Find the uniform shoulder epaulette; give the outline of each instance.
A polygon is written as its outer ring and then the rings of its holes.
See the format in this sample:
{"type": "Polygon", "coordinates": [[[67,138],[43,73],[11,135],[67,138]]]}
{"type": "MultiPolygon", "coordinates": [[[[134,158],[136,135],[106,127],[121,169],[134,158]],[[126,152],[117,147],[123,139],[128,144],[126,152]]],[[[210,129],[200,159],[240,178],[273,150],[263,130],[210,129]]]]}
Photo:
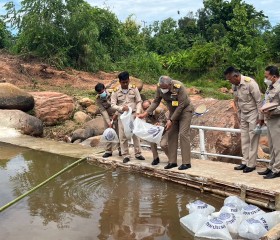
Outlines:
{"type": "Polygon", "coordinates": [[[134,84],[130,85],[133,87],[131,88],[136,88],[136,85],[134,84]]]}
{"type": "Polygon", "coordinates": [[[113,89],[112,90],[111,88],[106,90],[110,93],[114,92],[113,91],[113,89]]]}
{"type": "Polygon", "coordinates": [[[246,82],[250,82],[251,80],[251,78],[249,77],[245,77],[244,80],[246,82]]]}
{"type": "Polygon", "coordinates": [[[174,87],[179,89],[181,86],[180,84],[174,84],[174,87]]]}
{"type": "Polygon", "coordinates": [[[112,90],[115,92],[117,92],[118,91],[118,87],[116,87],[112,90]]]}
{"type": "Polygon", "coordinates": [[[158,82],[157,84],[158,88],[160,85],[158,82]]]}

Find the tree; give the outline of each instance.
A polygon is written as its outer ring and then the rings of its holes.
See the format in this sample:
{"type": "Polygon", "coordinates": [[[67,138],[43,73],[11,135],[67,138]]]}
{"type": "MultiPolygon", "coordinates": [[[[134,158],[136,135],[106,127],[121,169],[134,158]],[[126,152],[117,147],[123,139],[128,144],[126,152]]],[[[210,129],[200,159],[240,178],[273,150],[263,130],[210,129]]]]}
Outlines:
{"type": "Polygon", "coordinates": [[[0,19],[0,49],[6,48],[10,45],[11,35],[11,34],[7,29],[6,25],[3,20],[0,19]]]}

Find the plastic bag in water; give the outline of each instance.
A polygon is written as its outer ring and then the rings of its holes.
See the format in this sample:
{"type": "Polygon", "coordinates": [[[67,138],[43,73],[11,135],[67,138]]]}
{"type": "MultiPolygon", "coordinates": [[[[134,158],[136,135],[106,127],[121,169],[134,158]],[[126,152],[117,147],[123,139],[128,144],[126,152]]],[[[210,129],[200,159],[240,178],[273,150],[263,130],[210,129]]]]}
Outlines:
{"type": "Polygon", "coordinates": [[[250,205],[252,204],[249,205],[244,207],[241,211],[242,217],[243,215],[243,219],[247,219],[252,218],[260,214],[264,214],[265,212],[258,207],[254,205],[250,205]]]}
{"type": "Polygon", "coordinates": [[[229,232],[234,236],[236,236],[238,233],[238,229],[241,222],[243,220],[241,215],[236,215],[232,213],[222,213],[219,215],[219,219],[223,221],[226,225],[228,229],[229,232]]]}
{"type": "Polygon", "coordinates": [[[255,220],[259,220],[263,225],[265,229],[269,231],[271,229],[280,222],[280,211],[273,211],[275,212],[266,213],[258,215],[254,217],[255,220]]]}
{"type": "Polygon", "coordinates": [[[231,240],[232,238],[224,222],[218,218],[213,218],[208,221],[199,229],[195,235],[195,237],[205,238],[214,239],[231,240]]]}
{"type": "Polygon", "coordinates": [[[198,200],[195,201],[186,205],[187,209],[189,209],[189,213],[191,213],[196,212],[207,216],[208,215],[214,212],[215,210],[216,209],[212,206],[202,201],[198,200]]]}
{"type": "Polygon", "coordinates": [[[237,214],[241,214],[240,211],[235,204],[229,203],[226,204],[221,208],[220,213],[230,213],[237,214]]]}
{"type": "Polygon", "coordinates": [[[180,219],[180,223],[182,227],[193,234],[194,234],[208,221],[208,217],[205,215],[195,212],[192,213],[187,215],[181,218],[180,219]]]}
{"type": "Polygon", "coordinates": [[[236,196],[230,196],[228,197],[224,200],[224,205],[229,204],[229,203],[233,204],[240,210],[246,206],[249,205],[238,197],[236,196]]]}
{"type": "Polygon", "coordinates": [[[243,237],[247,239],[257,240],[261,238],[265,233],[266,235],[267,230],[263,227],[262,223],[258,220],[252,219],[254,218],[248,218],[250,219],[243,220],[239,226],[238,233],[241,237],[243,237]]]}
{"type": "Polygon", "coordinates": [[[163,134],[164,128],[165,127],[160,126],[156,126],[146,122],[138,118],[136,118],[134,122],[134,126],[133,133],[134,134],[140,138],[145,140],[149,142],[154,142],[152,143],[160,144],[161,139],[163,134]]]}
{"type": "Polygon", "coordinates": [[[109,142],[118,143],[119,141],[116,131],[112,128],[107,128],[103,133],[100,140],[102,142],[109,142]]]}
{"type": "Polygon", "coordinates": [[[129,110],[124,112],[125,113],[121,114],[120,119],[122,122],[124,130],[124,133],[128,140],[129,139],[132,137],[133,133],[134,123],[133,125],[134,119],[134,118],[132,114],[132,108],[129,107],[129,110]]]}

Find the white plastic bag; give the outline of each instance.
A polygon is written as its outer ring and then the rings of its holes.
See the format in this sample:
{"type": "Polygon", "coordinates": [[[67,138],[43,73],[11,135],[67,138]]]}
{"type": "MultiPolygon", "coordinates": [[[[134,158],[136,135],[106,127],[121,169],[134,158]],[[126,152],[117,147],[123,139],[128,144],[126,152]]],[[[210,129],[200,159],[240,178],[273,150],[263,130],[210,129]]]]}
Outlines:
{"type": "Polygon", "coordinates": [[[129,110],[124,112],[125,113],[121,114],[120,119],[122,122],[124,130],[124,133],[128,140],[129,139],[132,137],[133,133],[134,123],[133,125],[134,119],[134,118],[132,114],[132,108],[129,107],[129,110]]]}
{"type": "Polygon", "coordinates": [[[236,236],[238,233],[238,229],[240,224],[242,220],[242,216],[240,215],[236,215],[232,213],[222,213],[219,215],[219,219],[223,221],[226,225],[228,229],[229,232],[234,236],[236,236]]]}
{"type": "Polygon", "coordinates": [[[268,213],[258,215],[254,217],[255,220],[259,220],[263,225],[265,229],[269,231],[271,229],[280,222],[280,211],[276,211],[268,213]]]}
{"type": "Polygon", "coordinates": [[[231,240],[232,238],[224,222],[222,221],[218,218],[213,218],[208,221],[196,232],[195,237],[204,238],[214,239],[231,240]]]}
{"type": "Polygon", "coordinates": [[[208,221],[208,217],[205,215],[195,212],[192,213],[187,215],[181,218],[180,219],[180,223],[183,228],[188,231],[194,234],[208,221]]]}
{"type": "Polygon", "coordinates": [[[241,210],[241,215],[242,213],[243,219],[255,218],[254,217],[260,214],[264,214],[265,212],[258,207],[254,205],[250,205],[252,204],[249,205],[245,207],[241,210]]]}
{"type": "Polygon", "coordinates": [[[245,238],[248,239],[257,240],[261,238],[267,231],[263,226],[261,222],[252,218],[244,220],[243,220],[239,226],[238,232],[240,236],[245,238]]]}
{"type": "Polygon", "coordinates": [[[209,205],[206,203],[202,201],[198,200],[195,201],[186,205],[187,209],[189,209],[189,213],[191,213],[196,212],[207,216],[215,211],[215,208],[213,206],[209,205]]]}
{"type": "Polygon", "coordinates": [[[152,143],[160,144],[160,143],[164,129],[164,127],[160,126],[156,126],[146,122],[145,121],[138,118],[136,118],[134,122],[134,126],[133,133],[134,134],[140,138],[141,138],[149,142],[154,142],[152,143]]]}
{"type": "Polygon", "coordinates": [[[228,197],[224,200],[224,205],[228,204],[229,203],[233,204],[240,210],[246,206],[249,205],[238,197],[236,196],[230,196],[228,197]]]}
{"type": "Polygon", "coordinates": [[[241,214],[239,210],[235,204],[232,203],[228,203],[226,204],[220,209],[220,213],[230,213],[237,214],[241,214]]]}
{"type": "Polygon", "coordinates": [[[118,143],[119,141],[116,131],[112,128],[107,128],[103,133],[100,140],[102,142],[107,142],[118,143]]]}

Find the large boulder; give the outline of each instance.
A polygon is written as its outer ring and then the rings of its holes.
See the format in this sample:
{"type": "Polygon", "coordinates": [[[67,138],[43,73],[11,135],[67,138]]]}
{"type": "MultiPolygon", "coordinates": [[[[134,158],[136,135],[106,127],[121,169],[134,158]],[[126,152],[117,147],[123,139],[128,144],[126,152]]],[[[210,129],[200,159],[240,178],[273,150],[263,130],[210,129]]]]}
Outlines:
{"type": "Polygon", "coordinates": [[[30,94],[34,97],[35,101],[35,109],[34,107],[36,117],[42,120],[45,125],[50,126],[55,125],[66,120],[70,119],[72,116],[74,109],[75,106],[73,98],[65,94],[56,92],[31,92],[30,94]]]}
{"type": "Polygon", "coordinates": [[[0,110],[0,126],[5,127],[14,128],[21,131],[24,134],[34,136],[42,136],[43,132],[43,124],[41,120],[33,116],[27,114],[19,110],[0,110]]]}
{"type": "Polygon", "coordinates": [[[0,83],[0,109],[10,109],[21,110],[26,112],[33,109],[34,105],[34,100],[33,96],[17,87],[15,85],[8,83],[0,83]]]}
{"type": "MultiPolygon", "coordinates": [[[[207,98],[194,101],[192,101],[195,107],[204,104],[207,106],[208,112],[201,116],[193,116],[192,125],[204,126],[224,128],[230,128],[239,129],[239,123],[234,105],[232,100],[218,100],[207,98]]],[[[220,154],[229,155],[241,156],[241,138],[240,133],[232,133],[219,131],[205,130],[205,143],[206,151],[210,153],[216,153],[220,154]]],[[[199,150],[199,134],[197,129],[192,129],[191,132],[192,146],[193,150],[199,150]]],[[[227,159],[218,157],[217,160],[239,163],[239,160],[235,161],[237,160],[227,158],[227,159]]]]}

